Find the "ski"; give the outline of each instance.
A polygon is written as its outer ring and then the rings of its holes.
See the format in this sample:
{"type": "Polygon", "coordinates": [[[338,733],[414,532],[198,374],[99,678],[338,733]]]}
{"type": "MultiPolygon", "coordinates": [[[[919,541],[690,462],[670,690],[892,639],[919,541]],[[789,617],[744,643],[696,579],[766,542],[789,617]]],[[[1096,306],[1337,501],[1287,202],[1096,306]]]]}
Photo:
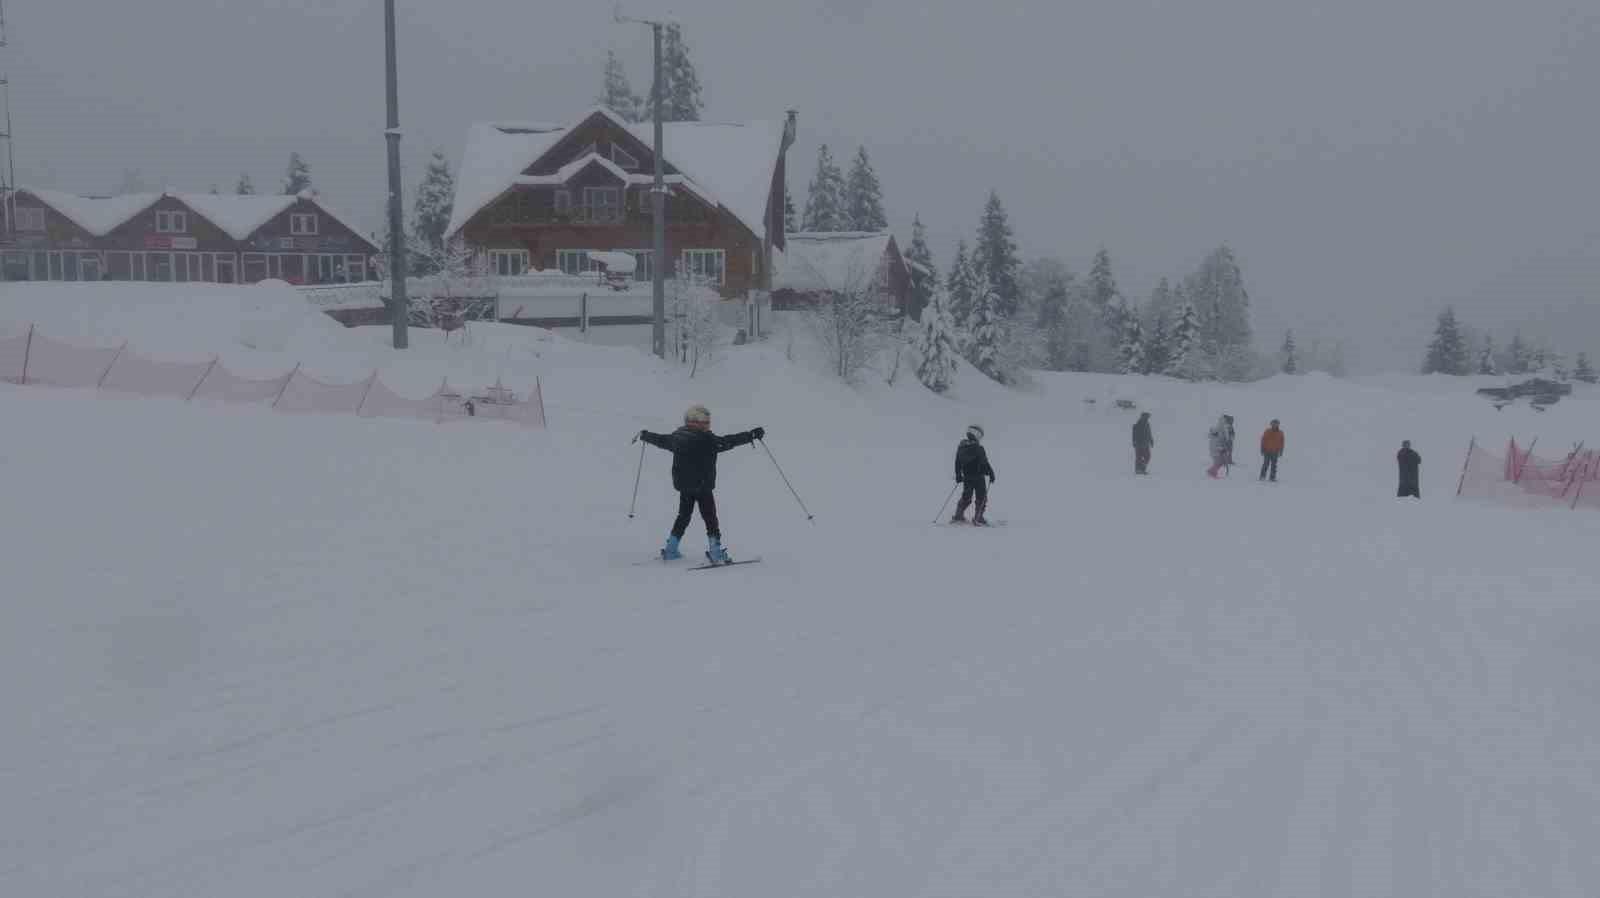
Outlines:
{"type": "Polygon", "coordinates": [[[759,563],[762,559],[759,556],[754,558],[737,560],[725,562],[709,563],[705,563],[687,568],[687,570],[694,571],[749,564],[759,563]]]}

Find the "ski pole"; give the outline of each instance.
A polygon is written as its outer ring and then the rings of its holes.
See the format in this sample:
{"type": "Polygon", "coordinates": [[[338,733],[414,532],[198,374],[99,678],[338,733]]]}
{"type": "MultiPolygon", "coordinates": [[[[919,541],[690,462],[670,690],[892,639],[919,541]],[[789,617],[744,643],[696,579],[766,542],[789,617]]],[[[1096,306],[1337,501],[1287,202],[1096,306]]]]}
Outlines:
{"type": "MultiPolygon", "coordinates": [[[[633,519],[635,515],[637,496],[642,475],[642,467],[645,451],[645,445],[641,443],[640,457],[636,474],[636,478],[635,485],[628,515],[629,519],[633,519]]],[[[633,442],[640,442],[638,436],[635,435],[633,442]]]]}
{"type": "Polygon", "coordinates": [[[759,440],[763,449],[771,460],[784,482],[791,492],[806,515],[808,520],[814,523],[814,517],[806,507],[797,492],[792,485],[764,440],[759,440]]]}
{"type": "Polygon", "coordinates": [[[961,485],[960,481],[957,481],[952,487],[951,491],[947,496],[932,523],[936,524],[940,523],[943,517],[943,512],[961,485]]]}

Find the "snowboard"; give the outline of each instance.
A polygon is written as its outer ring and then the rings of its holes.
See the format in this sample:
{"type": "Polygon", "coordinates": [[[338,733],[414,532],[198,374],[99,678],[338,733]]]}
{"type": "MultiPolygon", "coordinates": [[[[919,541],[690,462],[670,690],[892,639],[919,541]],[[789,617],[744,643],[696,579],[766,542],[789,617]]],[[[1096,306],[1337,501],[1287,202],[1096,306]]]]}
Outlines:
{"type": "Polygon", "coordinates": [[[687,568],[687,570],[694,571],[703,570],[749,564],[759,563],[762,559],[758,556],[753,558],[714,563],[706,562],[687,568]]]}

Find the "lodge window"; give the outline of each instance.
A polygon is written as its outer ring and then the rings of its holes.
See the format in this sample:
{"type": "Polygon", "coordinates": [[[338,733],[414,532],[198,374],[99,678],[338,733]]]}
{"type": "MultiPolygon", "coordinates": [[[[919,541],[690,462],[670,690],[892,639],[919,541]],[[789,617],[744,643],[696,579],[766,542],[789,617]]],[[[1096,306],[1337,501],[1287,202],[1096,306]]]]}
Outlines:
{"type": "MultiPolygon", "coordinates": [[[[598,270],[597,266],[589,257],[589,250],[557,250],[557,267],[566,275],[580,275],[592,273],[598,270]]],[[[625,252],[633,256],[637,263],[633,276],[634,281],[649,281],[653,279],[653,252],[649,250],[619,250],[615,252],[625,252]]]]}
{"type": "Polygon", "coordinates": [[[492,249],[488,251],[489,268],[494,275],[502,277],[515,277],[525,274],[529,266],[530,255],[527,249],[510,250],[506,249],[492,249]]]}
{"type": "Polygon", "coordinates": [[[724,284],[725,264],[725,251],[721,249],[689,249],[683,251],[680,266],[681,274],[695,280],[716,285],[724,284]]]}
{"type": "Polygon", "coordinates": [[[591,222],[605,222],[621,220],[621,189],[616,187],[584,187],[583,194],[584,219],[591,222]]]}
{"type": "Polygon", "coordinates": [[[314,236],[318,234],[318,216],[313,213],[290,213],[290,234],[294,236],[314,236]]]}
{"type": "Polygon", "coordinates": [[[612,160],[625,170],[630,171],[637,171],[640,167],[640,163],[638,159],[623,149],[614,142],[611,146],[611,152],[612,160]]]}
{"type": "Polygon", "coordinates": [[[180,210],[156,210],[155,215],[157,233],[182,234],[187,233],[187,212],[180,210]]]}
{"type": "Polygon", "coordinates": [[[44,207],[35,207],[19,206],[14,208],[14,217],[16,230],[21,231],[41,232],[46,230],[46,219],[44,207]]]}
{"type": "Polygon", "coordinates": [[[566,212],[570,210],[571,204],[571,190],[559,189],[554,192],[554,208],[559,212],[566,212]]]}

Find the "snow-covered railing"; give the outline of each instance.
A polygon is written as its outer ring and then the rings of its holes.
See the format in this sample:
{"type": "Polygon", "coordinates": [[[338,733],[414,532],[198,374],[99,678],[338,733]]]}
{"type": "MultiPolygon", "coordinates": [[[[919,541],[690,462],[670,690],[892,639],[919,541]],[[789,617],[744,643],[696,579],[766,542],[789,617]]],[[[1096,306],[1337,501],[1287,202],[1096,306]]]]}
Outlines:
{"type": "Polygon", "coordinates": [[[31,325],[25,333],[0,338],[0,381],[21,385],[89,389],[116,393],[262,405],[277,411],[360,415],[364,417],[407,418],[439,422],[468,419],[503,420],[542,430],[546,425],[542,386],[537,378],[530,392],[519,395],[497,381],[493,386],[464,392],[444,380],[429,397],[408,397],[394,391],[380,381],[376,370],[366,379],[350,382],[328,382],[313,377],[297,365],[286,374],[267,378],[247,378],[232,373],[215,357],[208,361],[180,362],[163,361],[140,356],[125,343],[118,347],[85,347],[51,339],[31,325]]]}

